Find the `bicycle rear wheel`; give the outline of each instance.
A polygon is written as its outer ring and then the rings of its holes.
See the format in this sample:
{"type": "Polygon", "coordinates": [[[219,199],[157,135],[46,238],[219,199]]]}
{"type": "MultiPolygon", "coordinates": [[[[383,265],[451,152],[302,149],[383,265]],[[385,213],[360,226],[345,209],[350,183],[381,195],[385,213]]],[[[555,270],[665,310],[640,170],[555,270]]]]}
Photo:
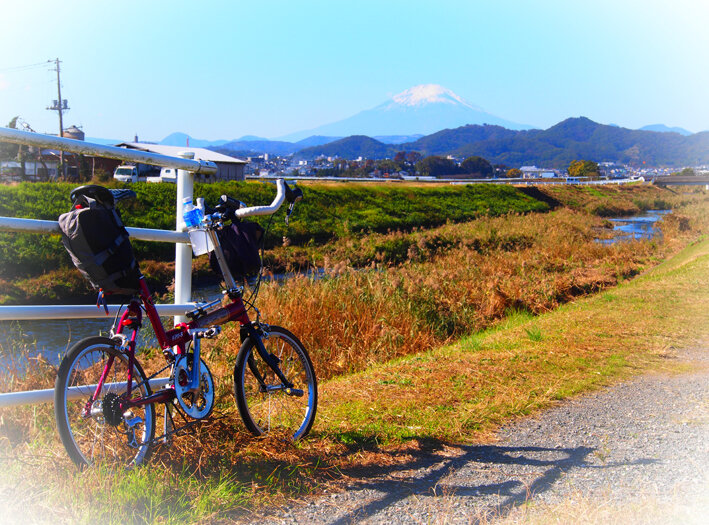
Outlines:
{"type": "MultiPolygon", "coordinates": [[[[153,403],[124,410],[119,406],[125,395],[128,378],[129,358],[117,349],[113,341],[103,337],[92,337],[77,342],[68,352],[61,363],[55,386],[55,414],[59,435],[71,459],[81,467],[97,463],[131,467],[139,464],[148,458],[155,429],[155,409],[153,403]],[[109,360],[113,360],[99,394],[92,403],[97,386],[109,360]]],[[[133,397],[146,397],[152,392],[140,365],[136,361],[132,371],[133,397]]]]}
{"type": "Polygon", "coordinates": [[[257,436],[266,433],[279,433],[291,439],[296,440],[306,436],[312,427],[317,407],[317,383],[314,370],[308,354],[302,344],[292,333],[281,327],[272,326],[261,337],[266,350],[280,360],[279,367],[285,376],[294,386],[290,389],[286,388],[274,372],[261,358],[256,347],[256,342],[250,337],[246,338],[240,349],[234,369],[234,392],[240,414],[248,430],[257,436]]]}

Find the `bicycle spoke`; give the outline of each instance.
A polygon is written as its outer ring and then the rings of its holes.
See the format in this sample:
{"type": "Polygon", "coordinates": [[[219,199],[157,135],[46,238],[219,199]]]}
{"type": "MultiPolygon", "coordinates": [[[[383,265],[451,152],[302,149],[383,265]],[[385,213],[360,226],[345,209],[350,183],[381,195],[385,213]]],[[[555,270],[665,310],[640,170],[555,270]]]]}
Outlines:
{"type": "MultiPolygon", "coordinates": [[[[151,440],[154,434],[155,414],[153,405],[134,407],[121,413],[121,397],[127,390],[128,358],[116,350],[110,340],[103,338],[89,338],[78,343],[70,350],[62,363],[57,381],[55,409],[60,437],[73,460],[80,465],[102,462],[129,466],[140,462],[147,457],[151,440]],[[102,376],[104,381],[100,392],[96,392],[102,376]],[[106,364],[112,362],[111,369],[106,373],[106,364]]],[[[143,397],[149,394],[149,386],[141,369],[136,366],[132,371],[134,395],[143,397]]]]}

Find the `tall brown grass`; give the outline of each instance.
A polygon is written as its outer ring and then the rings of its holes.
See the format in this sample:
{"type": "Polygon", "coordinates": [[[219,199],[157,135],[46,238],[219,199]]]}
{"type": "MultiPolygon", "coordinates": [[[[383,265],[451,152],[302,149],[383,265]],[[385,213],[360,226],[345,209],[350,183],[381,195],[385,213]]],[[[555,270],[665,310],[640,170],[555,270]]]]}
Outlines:
{"type": "MultiPolygon", "coordinates": [[[[463,224],[450,225],[423,232],[386,234],[391,241],[415,235],[415,241],[409,244],[410,259],[408,263],[390,266],[381,263],[364,270],[353,268],[349,261],[330,262],[324,278],[295,277],[282,285],[269,284],[260,292],[259,305],[266,322],[285,326],[300,336],[313,358],[320,379],[367,368],[370,364],[432,348],[450,339],[486,328],[513,310],[522,310],[535,314],[547,311],[578,296],[596,292],[638,274],[701,231],[707,231],[707,218],[702,202],[684,215],[664,219],[663,240],[601,244],[596,238],[611,236],[606,220],[564,208],[552,213],[482,219],[463,224]],[[431,249],[437,239],[447,239],[445,249],[431,249]]],[[[237,342],[236,332],[229,338],[237,342]]]]}

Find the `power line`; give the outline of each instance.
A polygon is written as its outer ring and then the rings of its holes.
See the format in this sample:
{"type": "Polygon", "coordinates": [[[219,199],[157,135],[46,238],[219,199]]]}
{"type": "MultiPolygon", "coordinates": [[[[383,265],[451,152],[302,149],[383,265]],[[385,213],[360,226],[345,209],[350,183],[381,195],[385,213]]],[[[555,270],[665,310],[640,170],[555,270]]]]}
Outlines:
{"type": "Polygon", "coordinates": [[[51,60],[47,60],[47,61],[39,63],[24,65],[20,66],[16,66],[5,68],[0,69],[0,73],[13,72],[20,72],[28,70],[42,67],[46,67],[48,63],[55,62],[51,60]]]}

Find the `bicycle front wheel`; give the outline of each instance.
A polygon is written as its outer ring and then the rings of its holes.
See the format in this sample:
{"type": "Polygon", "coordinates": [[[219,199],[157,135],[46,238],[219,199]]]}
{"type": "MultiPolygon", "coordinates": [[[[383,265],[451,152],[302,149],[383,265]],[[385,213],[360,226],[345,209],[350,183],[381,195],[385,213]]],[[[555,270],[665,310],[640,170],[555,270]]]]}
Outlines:
{"type": "MultiPolygon", "coordinates": [[[[77,342],[68,352],[61,363],[55,386],[55,415],[59,434],[63,444],[72,460],[81,467],[97,463],[129,467],[137,465],[148,458],[155,429],[155,409],[153,404],[124,409],[120,406],[125,399],[129,367],[128,357],[117,349],[113,340],[103,337],[92,337],[77,342]],[[105,379],[100,392],[96,393],[101,376],[105,379]]],[[[132,371],[132,397],[146,397],[152,392],[140,365],[136,361],[132,371]]]]}
{"type": "Polygon", "coordinates": [[[302,344],[292,333],[281,327],[271,326],[261,337],[267,352],[277,357],[279,361],[278,366],[287,380],[294,385],[290,388],[283,384],[269,365],[265,363],[258,352],[255,340],[248,336],[240,348],[234,370],[234,392],[240,414],[248,430],[257,436],[266,433],[281,434],[295,441],[307,435],[311,428],[315,417],[317,405],[317,383],[314,370],[308,354],[302,344]]]}

